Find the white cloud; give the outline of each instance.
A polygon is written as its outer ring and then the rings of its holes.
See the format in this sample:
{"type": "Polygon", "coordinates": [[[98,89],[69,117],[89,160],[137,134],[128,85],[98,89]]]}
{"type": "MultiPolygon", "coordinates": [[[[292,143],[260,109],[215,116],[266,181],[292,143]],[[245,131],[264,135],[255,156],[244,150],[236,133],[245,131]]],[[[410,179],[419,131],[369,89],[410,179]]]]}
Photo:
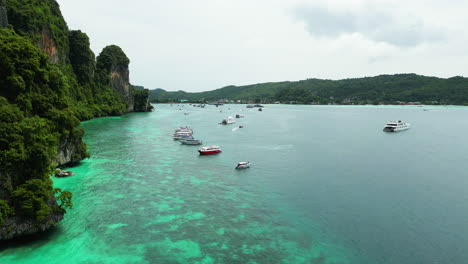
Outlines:
{"type": "Polygon", "coordinates": [[[380,42],[385,42],[396,46],[405,47],[413,47],[428,42],[441,41],[445,38],[443,29],[433,25],[425,24],[419,17],[400,14],[398,10],[385,5],[383,9],[381,5],[365,5],[365,8],[350,10],[351,9],[335,8],[331,9],[325,6],[302,4],[296,8],[294,14],[296,18],[304,22],[308,31],[315,36],[323,36],[333,38],[345,34],[359,33],[373,41],[380,42]]]}

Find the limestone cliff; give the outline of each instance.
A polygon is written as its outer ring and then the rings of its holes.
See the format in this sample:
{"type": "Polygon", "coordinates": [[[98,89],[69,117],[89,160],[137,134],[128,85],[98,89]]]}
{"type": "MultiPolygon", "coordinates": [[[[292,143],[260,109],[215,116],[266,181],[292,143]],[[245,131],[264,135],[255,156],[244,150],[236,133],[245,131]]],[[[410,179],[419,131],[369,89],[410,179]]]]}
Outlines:
{"type": "Polygon", "coordinates": [[[0,0],[0,27],[8,27],[8,19],[6,9],[6,5],[5,0],[0,0]]]}
{"type": "Polygon", "coordinates": [[[131,87],[129,81],[129,70],[128,66],[130,61],[121,48],[115,45],[111,45],[104,48],[97,58],[96,65],[99,78],[100,76],[99,82],[104,85],[109,85],[122,98],[126,105],[126,111],[131,113],[134,109],[134,100],[131,87]]]}
{"type": "Polygon", "coordinates": [[[81,136],[78,137],[61,137],[59,145],[56,158],[52,160],[59,166],[62,166],[76,163],[90,156],[86,150],[86,146],[83,141],[81,136]]]}
{"type": "Polygon", "coordinates": [[[112,89],[122,95],[127,105],[127,112],[134,112],[134,100],[129,81],[129,71],[128,66],[120,65],[111,65],[110,75],[111,85],[112,89]]]}

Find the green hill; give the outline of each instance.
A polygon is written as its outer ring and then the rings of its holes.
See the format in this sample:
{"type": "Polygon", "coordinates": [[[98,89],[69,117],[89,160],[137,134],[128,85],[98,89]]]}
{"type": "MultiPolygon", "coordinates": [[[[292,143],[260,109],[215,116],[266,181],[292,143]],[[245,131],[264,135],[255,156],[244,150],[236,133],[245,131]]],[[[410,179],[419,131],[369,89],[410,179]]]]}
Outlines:
{"type": "Polygon", "coordinates": [[[413,74],[396,74],[394,75],[382,75],[371,77],[335,80],[310,79],[292,82],[265,83],[242,86],[229,86],[211,91],[195,93],[189,93],[181,91],[175,92],[168,92],[162,89],[150,90],[150,99],[154,102],[168,102],[183,99],[195,102],[215,101],[223,99],[247,102],[260,101],[266,103],[278,101],[285,103],[325,103],[360,104],[375,103],[396,104],[400,102],[418,102],[426,104],[447,104],[468,105],[468,78],[460,77],[445,78],[430,77],[413,74]]]}

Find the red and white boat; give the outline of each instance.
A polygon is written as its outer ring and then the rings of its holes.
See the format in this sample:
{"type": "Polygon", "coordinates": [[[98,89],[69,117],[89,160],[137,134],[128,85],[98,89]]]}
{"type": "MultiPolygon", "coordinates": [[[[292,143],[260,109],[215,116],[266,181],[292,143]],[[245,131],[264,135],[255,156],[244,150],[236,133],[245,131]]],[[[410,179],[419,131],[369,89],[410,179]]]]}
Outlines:
{"type": "Polygon", "coordinates": [[[222,152],[219,146],[214,145],[212,146],[206,146],[199,149],[198,148],[198,152],[201,154],[199,155],[207,155],[216,154],[222,152]]]}

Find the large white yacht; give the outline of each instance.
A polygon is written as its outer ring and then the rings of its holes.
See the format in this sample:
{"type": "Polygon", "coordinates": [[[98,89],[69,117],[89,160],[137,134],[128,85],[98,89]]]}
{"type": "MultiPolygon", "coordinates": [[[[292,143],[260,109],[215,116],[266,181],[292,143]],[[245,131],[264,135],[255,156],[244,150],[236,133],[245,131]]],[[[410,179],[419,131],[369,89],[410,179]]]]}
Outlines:
{"type": "Polygon", "coordinates": [[[400,120],[396,121],[391,121],[387,123],[383,130],[383,131],[388,132],[395,132],[403,130],[406,130],[410,128],[410,123],[407,123],[400,120]]]}

